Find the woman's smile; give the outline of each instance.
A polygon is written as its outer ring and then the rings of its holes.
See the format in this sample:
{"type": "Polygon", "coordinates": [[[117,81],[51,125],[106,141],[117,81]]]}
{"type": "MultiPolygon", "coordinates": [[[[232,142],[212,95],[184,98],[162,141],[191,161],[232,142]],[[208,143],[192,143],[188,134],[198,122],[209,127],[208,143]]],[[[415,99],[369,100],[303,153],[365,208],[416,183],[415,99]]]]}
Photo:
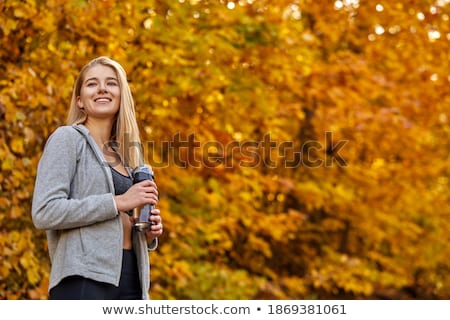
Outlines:
{"type": "Polygon", "coordinates": [[[86,113],[88,121],[92,120],[96,118],[101,119],[110,118],[110,119],[114,118],[119,110],[120,104],[120,88],[118,80],[114,70],[110,67],[102,65],[97,65],[89,69],[86,74],[86,78],[81,88],[80,95],[77,99],[78,107],[86,113]]]}

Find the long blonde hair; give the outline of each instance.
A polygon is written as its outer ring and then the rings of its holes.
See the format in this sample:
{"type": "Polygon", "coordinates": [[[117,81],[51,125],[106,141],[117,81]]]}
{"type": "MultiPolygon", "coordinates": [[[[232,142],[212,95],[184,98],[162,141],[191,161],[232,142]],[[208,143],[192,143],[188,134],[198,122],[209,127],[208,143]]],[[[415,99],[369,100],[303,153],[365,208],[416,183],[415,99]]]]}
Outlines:
{"type": "Polygon", "coordinates": [[[136,119],[134,102],[128,82],[126,73],[123,67],[117,62],[105,56],[101,56],[92,60],[82,68],[75,82],[66,123],[70,125],[86,123],[87,115],[77,105],[77,97],[80,96],[81,88],[87,71],[94,66],[99,64],[110,67],[115,71],[119,83],[121,94],[120,105],[119,110],[112,128],[110,144],[116,149],[125,165],[129,167],[134,168],[143,163],[143,152],[140,137],[139,130],[136,119]]]}

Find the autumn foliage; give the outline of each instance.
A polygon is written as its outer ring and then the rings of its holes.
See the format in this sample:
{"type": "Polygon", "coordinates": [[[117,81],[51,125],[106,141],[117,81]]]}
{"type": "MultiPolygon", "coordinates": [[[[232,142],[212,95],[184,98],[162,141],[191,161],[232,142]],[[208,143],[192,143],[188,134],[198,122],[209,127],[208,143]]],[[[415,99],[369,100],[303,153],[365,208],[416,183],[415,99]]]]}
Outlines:
{"type": "Polygon", "coordinates": [[[153,166],[161,194],[160,207],[166,228],[157,252],[151,253],[152,299],[450,299],[450,113],[450,0],[353,1],[281,0],[208,1],[204,0],[90,1],[36,0],[0,1],[0,164],[0,299],[47,299],[49,267],[45,233],[32,227],[30,211],[36,168],[46,140],[55,128],[64,124],[74,80],[80,67],[99,54],[113,57],[126,68],[136,104],[147,160],[153,166]]]}

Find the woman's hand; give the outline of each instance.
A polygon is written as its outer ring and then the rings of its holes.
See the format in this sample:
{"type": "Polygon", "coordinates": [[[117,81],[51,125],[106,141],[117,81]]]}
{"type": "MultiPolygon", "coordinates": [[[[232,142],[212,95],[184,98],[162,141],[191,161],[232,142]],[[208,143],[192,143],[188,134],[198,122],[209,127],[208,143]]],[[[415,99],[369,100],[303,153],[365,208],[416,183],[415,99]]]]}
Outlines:
{"type": "Polygon", "coordinates": [[[163,227],[162,220],[159,209],[153,209],[149,218],[149,222],[151,223],[151,227],[146,231],[147,242],[149,243],[153,241],[158,236],[162,235],[163,231],[163,227]]]}
{"type": "Polygon", "coordinates": [[[126,212],[140,206],[147,204],[156,205],[158,201],[158,192],[156,184],[153,181],[147,180],[140,182],[133,185],[123,194],[115,196],[116,206],[119,212],[126,212]]]}

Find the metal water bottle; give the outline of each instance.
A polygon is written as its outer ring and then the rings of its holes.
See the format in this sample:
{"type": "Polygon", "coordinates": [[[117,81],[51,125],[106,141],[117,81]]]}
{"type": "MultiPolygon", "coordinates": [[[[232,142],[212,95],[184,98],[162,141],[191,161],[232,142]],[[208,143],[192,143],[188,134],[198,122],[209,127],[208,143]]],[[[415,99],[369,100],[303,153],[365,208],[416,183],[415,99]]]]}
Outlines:
{"type": "MultiPolygon", "coordinates": [[[[134,228],[139,231],[145,231],[149,229],[151,225],[149,218],[153,209],[153,205],[149,204],[144,205],[133,209],[133,216],[135,223],[134,228]]],[[[154,176],[150,165],[142,165],[138,167],[133,171],[133,184],[135,184],[147,180],[154,181],[154,176]]]]}

